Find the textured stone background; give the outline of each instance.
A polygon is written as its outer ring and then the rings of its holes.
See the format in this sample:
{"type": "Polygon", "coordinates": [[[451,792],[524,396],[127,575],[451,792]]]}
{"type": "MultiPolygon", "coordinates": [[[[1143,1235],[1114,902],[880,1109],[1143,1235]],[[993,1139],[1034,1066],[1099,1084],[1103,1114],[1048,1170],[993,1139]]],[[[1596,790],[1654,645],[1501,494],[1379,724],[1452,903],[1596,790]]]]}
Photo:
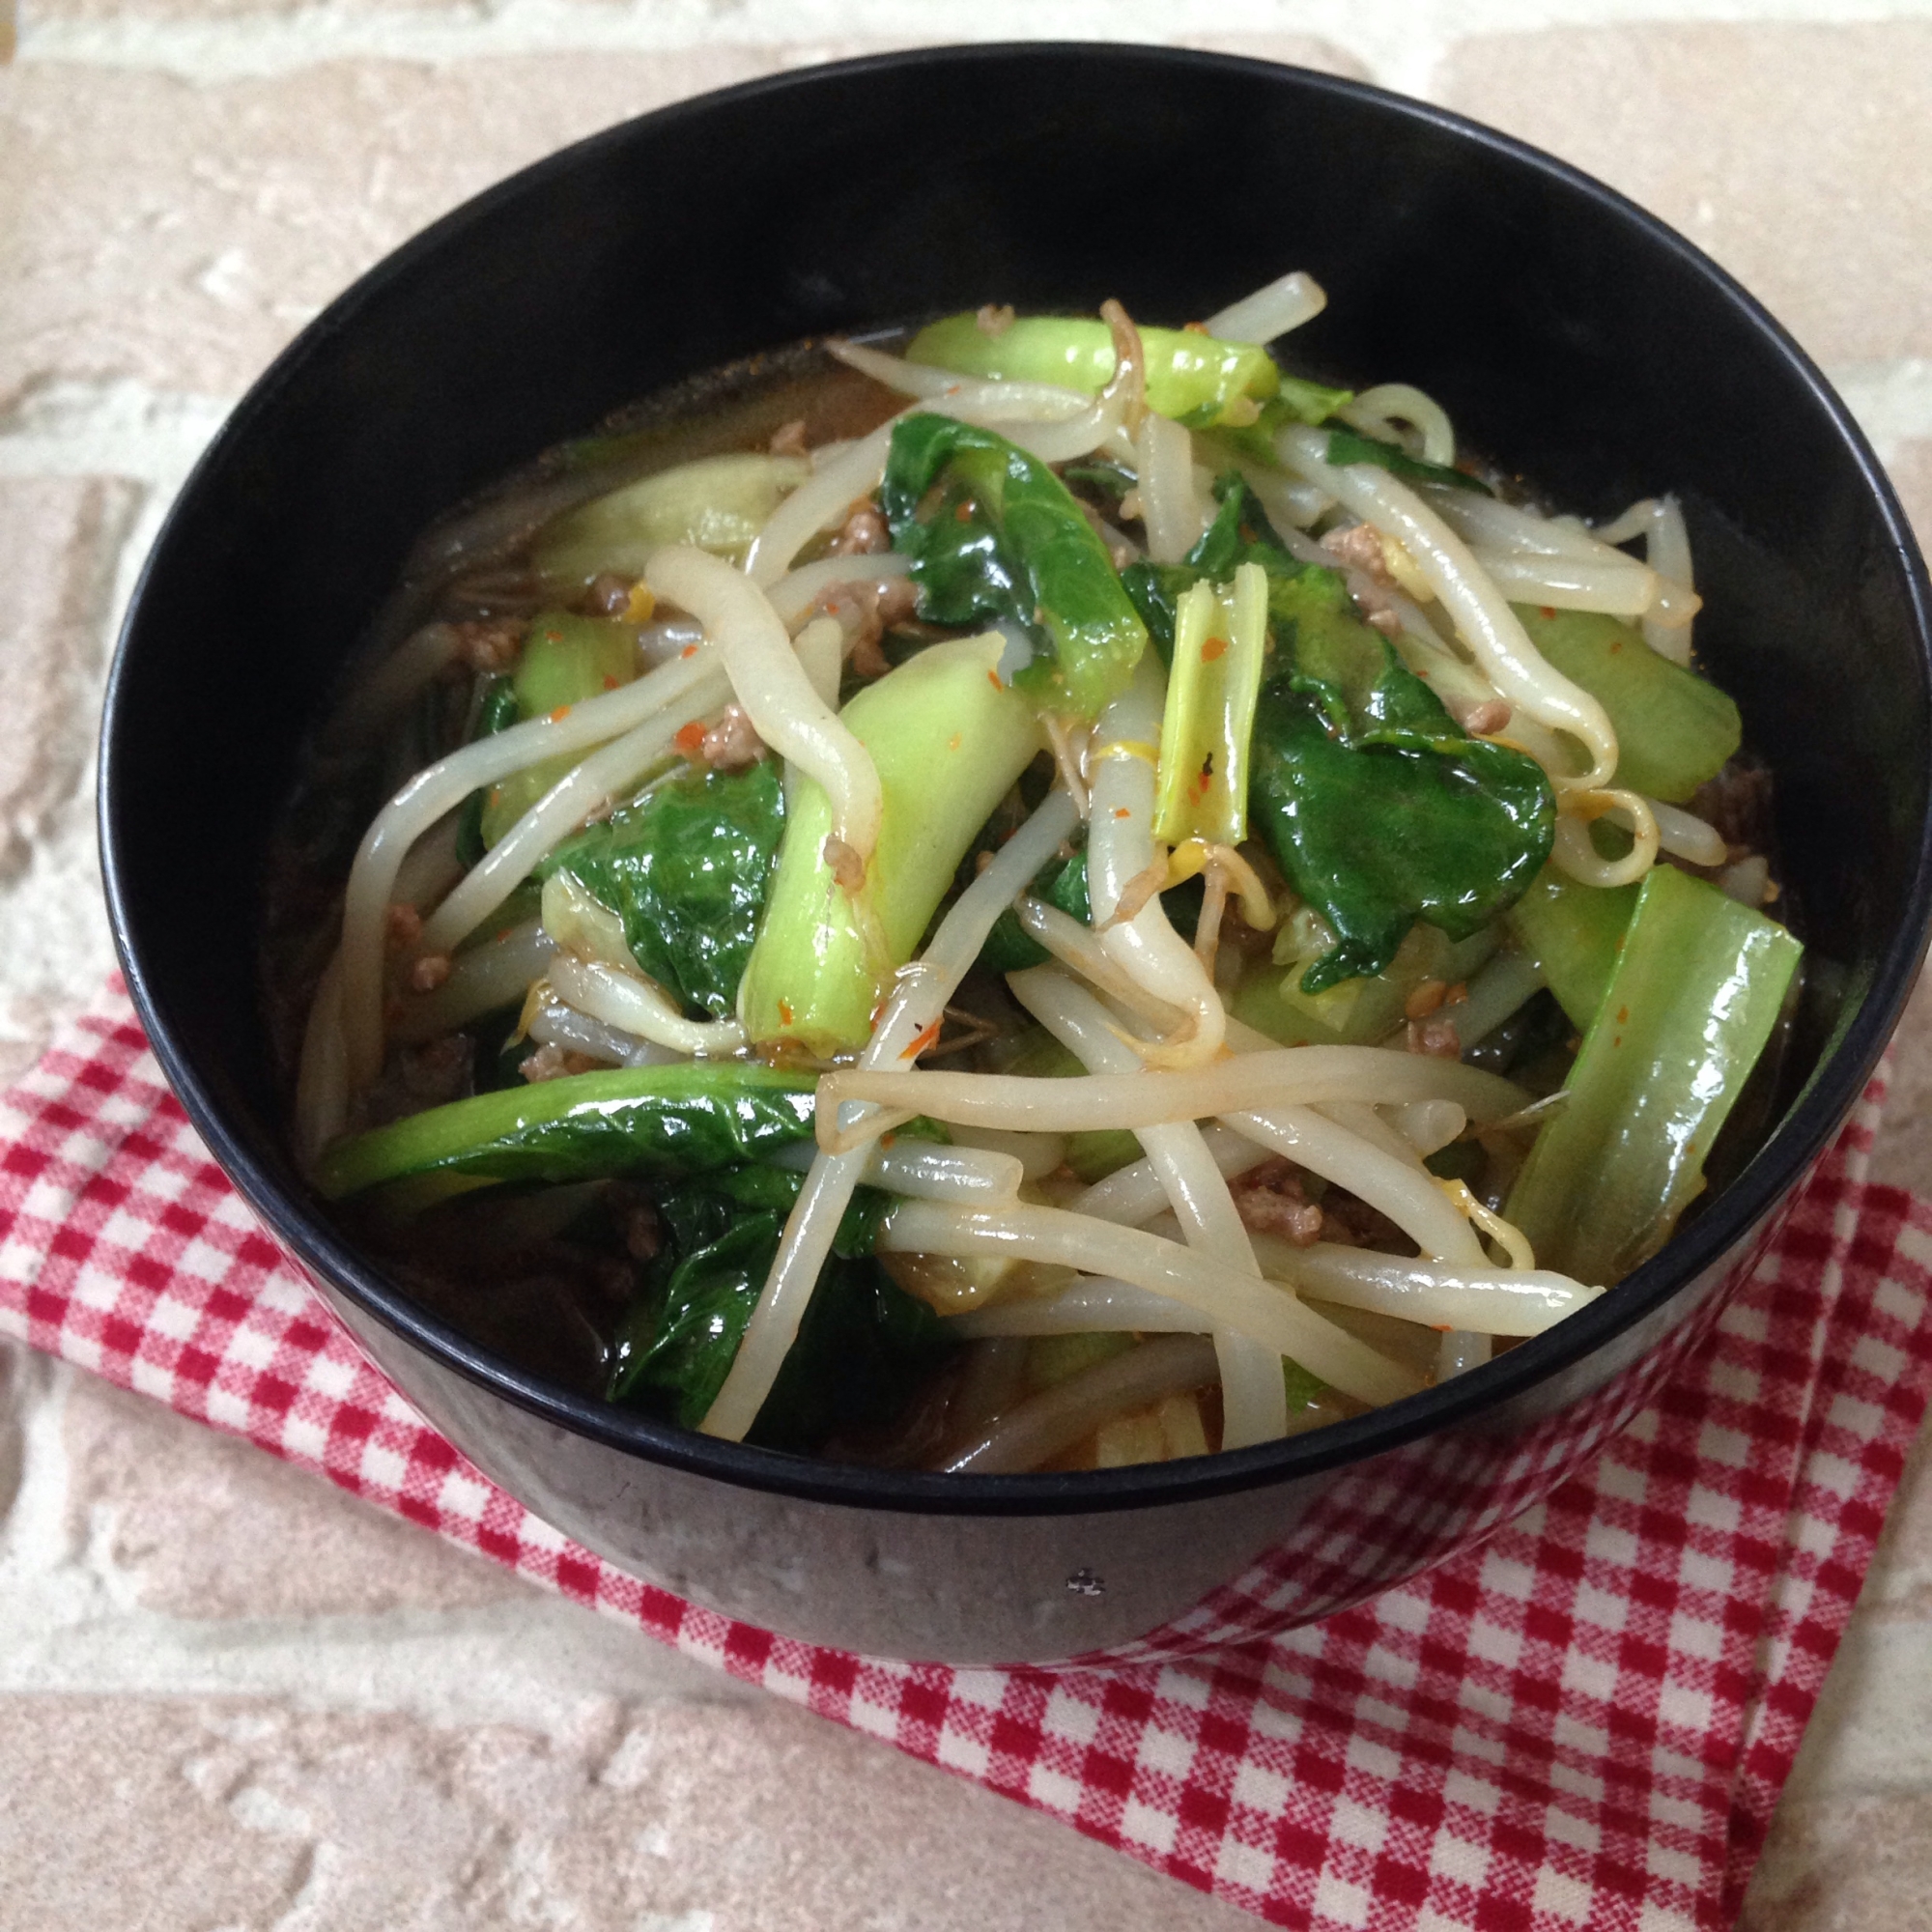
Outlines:
{"type": "MultiPolygon", "coordinates": [[[[1,0],[0,221],[0,663],[9,729],[0,739],[0,1074],[18,1068],[109,967],[90,830],[93,713],[118,608],[184,469],[264,361],[342,284],[428,219],[528,158],[639,109],[773,69],[909,42],[1034,35],[1176,38],[1366,75],[1520,131],[1628,189],[1740,272],[1841,383],[1927,530],[1932,494],[1932,7],[1788,0],[1215,0],[1183,11],[1147,0],[26,0],[11,34],[1,0]]],[[[235,1444],[55,1366],[0,1350],[0,1926],[43,1931],[554,1927],[616,1932],[752,1932],[752,1928],[1232,1927],[1246,1920],[1041,1819],[703,1672],[235,1444]]],[[[1921,1465],[1902,1498],[1786,1801],[1747,1915],[1757,1932],[1901,1932],[1925,1925],[1932,1853],[1932,1478],[1921,1465]]],[[[1877,1166],[1885,1178],[1932,1187],[1932,1004],[1920,997],[1877,1166]]]]}

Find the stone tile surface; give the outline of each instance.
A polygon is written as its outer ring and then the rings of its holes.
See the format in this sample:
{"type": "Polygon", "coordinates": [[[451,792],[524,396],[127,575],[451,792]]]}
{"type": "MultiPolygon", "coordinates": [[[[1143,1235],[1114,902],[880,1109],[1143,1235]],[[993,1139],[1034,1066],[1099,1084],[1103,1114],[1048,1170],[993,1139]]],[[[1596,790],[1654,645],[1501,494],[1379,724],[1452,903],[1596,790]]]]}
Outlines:
{"type": "Polygon", "coordinates": [[[589,1708],[568,1734],[551,1738],[507,1726],[436,1727],[400,1718],[322,1716],[257,1701],[18,1696],[0,1699],[0,1762],[9,1767],[10,1804],[0,1809],[0,1870],[8,1874],[7,1922],[42,1932],[172,1932],[188,1925],[335,1932],[491,1932],[499,1927],[569,1927],[574,1932],[1027,1932],[1037,1926],[1109,1926],[1113,1932],[1227,1932],[1253,1921],[991,1795],[770,1701],[729,1710],[589,1708]],[[47,1858],[86,1819],[86,1858],[47,1858]]]}
{"type": "Polygon", "coordinates": [[[378,61],[326,63],[295,73],[204,85],[119,68],[23,64],[0,74],[0,180],[33,183],[33,191],[0,218],[0,410],[31,386],[63,378],[130,378],[158,388],[227,396],[244,387],[293,333],[359,272],[439,214],[521,165],[605,126],[677,98],[767,71],[779,63],[771,50],[721,47],[662,54],[589,53],[480,59],[443,67],[378,61]]]}
{"type": "Polygon", "coordinates": [[[1906,18],[1832,24],[1680,24],[1662,17],[1638,24],[1474,36],[1454,46],[1435,90],[1445,103],[1547,148],[1632,194],[1727,266],[1825,361],[1875,359],[1932,352],[1932,284],[1923,268],[1932,240],[1932,24],[1906,18]]]}
{"type": "Polygon", "coordinates": [[[73,1383],[64,1408],[69,1535],[117,1577],[128,1600],[141,1607],[189,1619],[323,1617],[404,1609],[439,1610],[532,1598],[537,1588],[482,1557],[461,1550],[311,1475],[265,1456],[248,1443],[182,1422],[150,1400],[85,1378],[73,1383]]]}

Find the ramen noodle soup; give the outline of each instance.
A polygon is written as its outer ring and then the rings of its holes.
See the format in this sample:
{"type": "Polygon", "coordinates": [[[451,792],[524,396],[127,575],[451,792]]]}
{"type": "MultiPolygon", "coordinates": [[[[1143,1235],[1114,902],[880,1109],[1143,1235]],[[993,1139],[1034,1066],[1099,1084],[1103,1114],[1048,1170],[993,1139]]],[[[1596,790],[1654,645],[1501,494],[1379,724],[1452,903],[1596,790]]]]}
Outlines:
{"type": "Polygon", "coordinates": [[[990,1473],[1125,1465],[1258,1446],[1466,1373],[1597,1298],[1660,1248],[1761,1109],[1801,952],[1778,908],[1766,777],[1741,754],[1737,707],[1694,668],[1692,557],[1680,506],[1661,497],[1595,528],[1469,458],[1439,405],[1400,381],[1350,393],[1288,373],[1293,331],[1325,298],[1298,272],[1185,327],[984,308],[888,339],[806,345],[681,387],[549,458],[428,535],[305,765],[276,841],[265,969],[299,1156],[315,1189],[413,1294],[488,1349],[559,1383],[711,1435],[846,1461],[990,1473]]]}

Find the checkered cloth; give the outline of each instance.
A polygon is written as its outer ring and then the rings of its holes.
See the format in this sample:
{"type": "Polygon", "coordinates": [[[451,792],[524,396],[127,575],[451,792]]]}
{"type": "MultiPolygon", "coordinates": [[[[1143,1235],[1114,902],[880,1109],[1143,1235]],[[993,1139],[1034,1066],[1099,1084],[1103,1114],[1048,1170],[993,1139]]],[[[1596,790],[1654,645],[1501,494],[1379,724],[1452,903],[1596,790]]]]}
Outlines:
{"type": "Polygon", "coordinates": [[[615,1573],[490,1485],[367,1364],[227,1184],[165,1089],[119,982],[0,1103],[0,1329],[237,1435],[737,1676],[1065,1820],[1085,1833],[1282,1925],[1326,1932],[1650,1932],[1731,1926],[1774,1804],[1859,1587],[1932,1381],[1932,1208],[1861,1178],[1883,1094],[1875,1084],[1711,1341],[1590,1470],[1461,1559],[1317,1626],[1215,1657],[1085,1672],[963,1670],[869,1662],[738,1625],[615,1573]]]}

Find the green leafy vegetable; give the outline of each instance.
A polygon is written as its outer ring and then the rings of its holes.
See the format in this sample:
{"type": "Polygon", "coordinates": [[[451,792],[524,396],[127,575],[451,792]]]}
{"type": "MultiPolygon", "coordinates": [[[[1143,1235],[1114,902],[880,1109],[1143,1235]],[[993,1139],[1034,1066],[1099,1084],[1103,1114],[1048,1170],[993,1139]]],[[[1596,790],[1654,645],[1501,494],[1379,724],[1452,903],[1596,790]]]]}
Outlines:
{"type": "Polygon", "coordinates": [[[1228,1007],[1233,1016],[1284,1044],[1371,1044],[1380,1042],[1403,1026],[1407,996],[1426,980],[1439,980],[1450,984],[1467,980],[1497,950],[1498,927],[1488,924],[1463,939],[1453,941],[1433,925],[1418,923],[1411,927],[1387,967],[1378,975],[1348,978],[1320,991],[1305,988],[1300,968],[1282,974],[1250,972],[1228,1007]]]}
{"type": "Polygon", "coordinates": [[[1587,1029],[1596,1016],[1610,981],[1640,887],[1593,888],[1548,867],[1507,915],[1509,925],[1575,1027],[1587,1029]]]}
{"type": "Polygon", "coordinates": [[[1092,718],[1122,689],[1146,647],[1146,631],[1121,586],[1105,546],[1069,492],[1049,468],[997,434],[935,414],[905,417],[895,430],[880,497],[897,550],[911,556],[922,618],[950,625],[1007,619],[1035,640],[1037,658],[1018,675],[1017,684],[1047,707],[1092,718]],[[941,494],[936,509],[924,501],[937,485],[941,494]]]}
{"type": "Polygon", "coordinates": [[[640,799],[563,844],[537,868],[539,878],[565,870],[621,920],[627,943],[639,966],[687,1008],[699,1008],[722,1019],[735,1009],[738,987],[753,946],[785,822],[781,768],[777,759],[762,759],[740,772],[690,771],[663,780],[640,799]]]}
{"type": "Polygon", "coordinates": [[[1180,594],[1162,726],[1153,829],[1155,838],[1173,845],[1194,838],[1235,846],[1246,838],[1250,744],[1265,652],[1268,611],[1267,578],[1258,563],[1239,563],[1230,585],[1198,582],[1180,594]]]}
{"type": "MultiPolygon", "coordinates": [[[[995,381],[1043,382],[1095,395],[1112,377],[1117,362],[1109,325],[1092,318],[1022,317],[995,335],[980,328],[976,314],[963,312],[922,328],[905,352],[909,360],[995,381]]],[[[1148,327],[1139,330],[1146,360],[1146,393],[1151,409],[1197,427],[1254,421],[1254,404],[1276,396],[1283,384],[1277,367],[1263,347],[1223,342],[1200,332],[1148,327]]]]}
{"type": "MultiPolygon", "coordinates": [[[[635,627],[552,609],[533,618],[510,684],[521,721],[548,716],[635,679],[638,669],[635,627]]],[[[480,815],[479,830],[485,846],[494,845],[532,805],[575,766],[581,754],[563,753],[507,777],[491,789],[480,815]]]]}
{"type": "Polygon", "coordinates": [[[604,571],[641,577],[654,551],[670,544],[692,544],[739,561],[785,494],[809,477],[810,466],[805,459],[744,452],[702,459],[660,472],[598,497],[554,519],[539,535],[531,557],[540,574],[554,582],[587,582],[604,571]]]}
{"type": "Polygon", "coordinates": [[[1659,867],[1644,881],[1610,981],[1566,1083],[1567,1105],[1541,1130],[1505,1210],[1530,1239],[1539,1264],[1596,1285],[1611,1285],[1660,1248],[1703,1184],[1703,1164],[1776,1022],[1802,949],[1786,929],[1673,867],[1659,867]]]}
{"type": "Polygon", "coordinates": [[[740,1061],[696,1062],[586,1073],[473,1095],[337,1142],[317,1164],[316,1184],[326,1199],[339,1199],[377,1185],[425,1174],[459,1175],[485,1180],[571,1181],[627,1174],[684,1176],[733,1165],[812,1135],[814,1076],[740,1061]]]}
{"type": "Polygon", "coordinates": [[[1494,494],[1478,479],[1455,469],[1415,459],[1396,443],[1362,436],[1345,429],[1335,429],[1328,432],[1327,462],[1338,467],[1368,463],[1408,479],[1459,488],[1487,496],[1494,494]]]}
{"type": "MultiPolygon", "coordinates": [[[[476,722],[470,742],[495,735],[519,722],[521,713],[513,681],[505,675],[491,678],[484,687],[477,703],[476,722]]],[[[486,849],[482,827],[486,797],[481,789],[471,793],[461,810],[456,836],[457,859],[467,868],[474,867],[483,857],[486,849]]]]}
{"type": "Polygon", "coordinates": [[[1513,606],[1537,648],[1554,668],[1602,702],[1617,734],[1620,754],[1614,783],[1670,803],[1687,804],[1699,785],[1715,777],[1738,751],[1743,733],[1736,702],[1707,680],[1653,651],[1637,629],[1606,615],[1513,606]]]}
{"type": "Polygon", "coordinates": [[[854,696],[840,717],[872,755],[884,795],[880,837],[863,886],[851,895],[836,881],[824,856],[832,812],[821,787],[809,781],[796,783],[763,919],[743,978],[738,1009],[754,1042],[790,1037],[826,1056],[857,1047],[869,1037],[872,1013],[895,970],[909,959],[973,838],[1042,745],[1033,707],[997,675],[1003,641],[995,635],[931,645],[854,696]]]}
{"type": "MultiPolygon", "coordinates": [[[[610,1399],[665,1412],[688,1428],[698,1426],[722,1386],[763,1286],[803,1177],[794,1171],[751,1165],[667,1191],[657,1204],[668,1243],[619,1330],[609,1390],[610,1399]]],[[[941,1321],[926,1305],[897,1288],[871,1259],[878,1227],[895,1203],[877,1190],[861,1188],[848,1208],[786,1363],[748,1439],[765,1446],[809,1452],[833,1430],[887,1424],[952,1346],[941,1321]]]]}

